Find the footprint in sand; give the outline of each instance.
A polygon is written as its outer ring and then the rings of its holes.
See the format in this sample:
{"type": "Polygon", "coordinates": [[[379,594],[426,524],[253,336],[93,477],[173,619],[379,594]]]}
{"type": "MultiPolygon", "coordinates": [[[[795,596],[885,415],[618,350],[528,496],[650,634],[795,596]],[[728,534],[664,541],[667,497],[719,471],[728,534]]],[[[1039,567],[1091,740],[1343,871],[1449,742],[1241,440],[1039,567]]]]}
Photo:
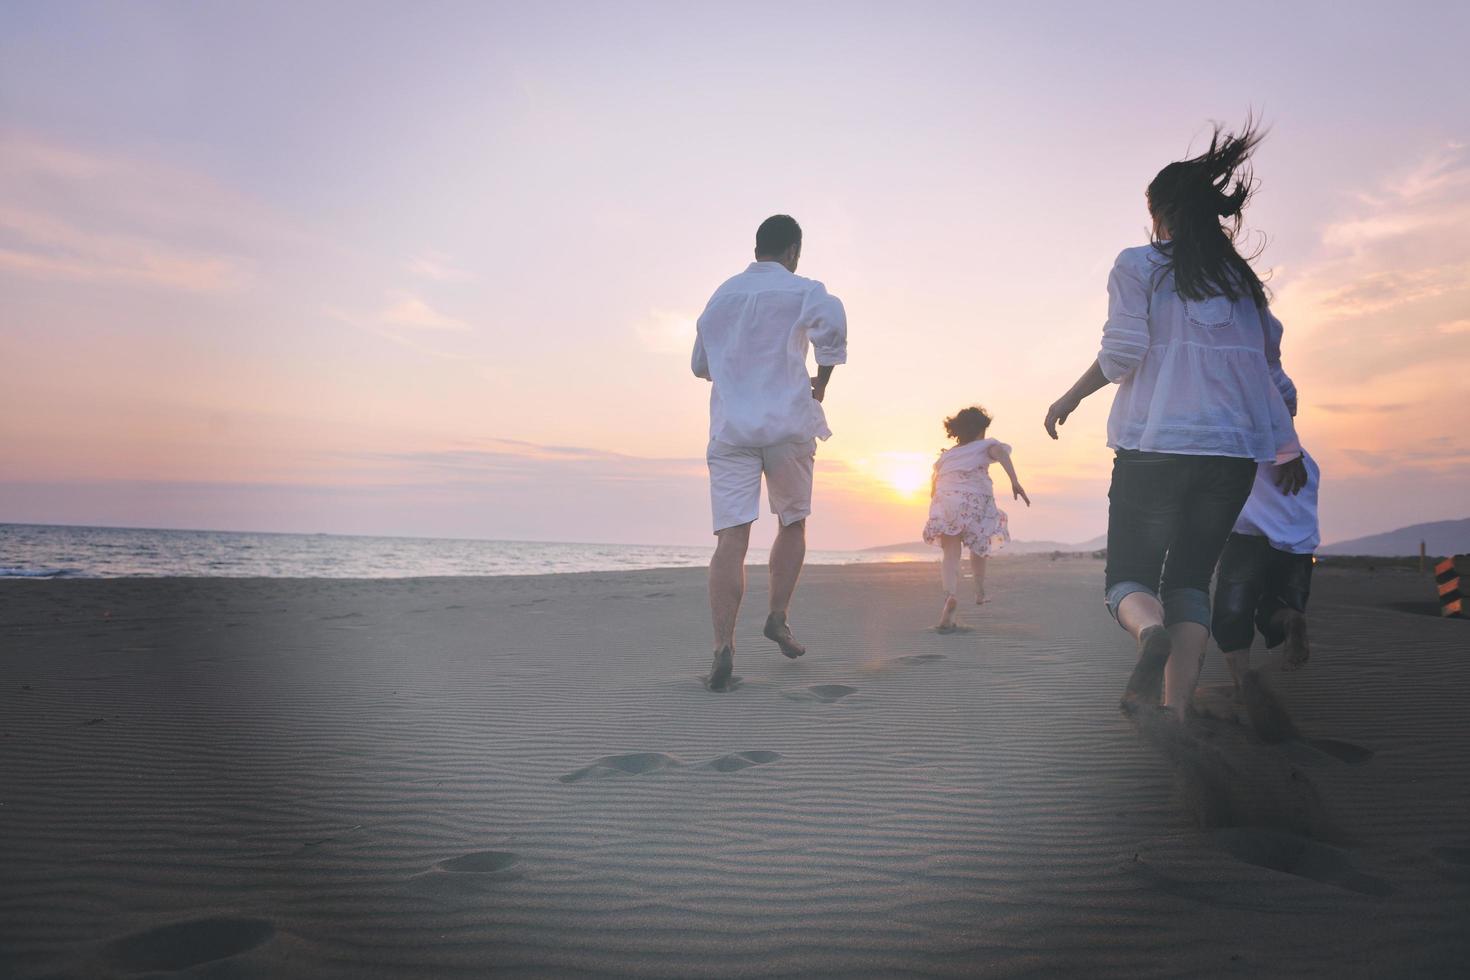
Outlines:
{"type": "Polygon", "coordinates": [[[1181,798],[1201,826],[1209,828],[1263,828],[1324,839],[1336,838],[1336,823],[1310,778],[1277,746],[1263,744],[1255,734],[1237,724],[1200,716],[1183,725],[1168,712],[1155,708],[1136,713],[1133,720],[1143,738],[1161,752],[1170,765],[1181,798]]]}
{"type": "Polygon", "coordinates": [[[1346,852],[1332,846],[1290,833],[1252,828],[1233,828],[1217,831],[1214,835],[1216,842],[1238,860],[1274,871],[1293,875],[1373,897],[1383,897],[1392,893],[1392,887],[1385,881],[1357,870],[1346,852]]]}
{"type": "Polygon", "coordinates": [[[732,772],[755,766],[764,765],[777,761],[783,757],[779,753],[761,750],[755,750],[728,754],[715,758],[704,764],[702,768],[711,769],[720,772],[732,772]]]}
{"type": "Polygon", "coordinates": [[[457,875],[470,875],[480,878],[491,878],[502,879],[516,876],[519,863],[519,856],[510,852],[494,851],[482,851],[468,854],[438,862],[434,865],[434,870],[457,875]]]}
{"type": "Polygon", "coordinates": [[[103,957],[109,966],[128,973],[183,970],[235,956],[260,946],[272,938],[275,932],[273,924],[265,919],[221,917],[192,920],[154,928],[114,940],[102,949],[103,957]]]}
{"type": "Polygon", "coordinates": [[[604,757],[583,768],[559,777],[559,781],[566,783],[580,782],[585,780],[611,778],[630,775],[643,775],[683,765],[682,761],[671,755],[660,753],[633,753],[629,754],[604,757]]]}
{"type": "Polygon", "coordinates": [[[782,695],[792,700],[831,703],[842,699],[856,693],[858,689],[844,685],[831,684],[833,685],[814,685],[799,689],[783,691],[782,695]]]}

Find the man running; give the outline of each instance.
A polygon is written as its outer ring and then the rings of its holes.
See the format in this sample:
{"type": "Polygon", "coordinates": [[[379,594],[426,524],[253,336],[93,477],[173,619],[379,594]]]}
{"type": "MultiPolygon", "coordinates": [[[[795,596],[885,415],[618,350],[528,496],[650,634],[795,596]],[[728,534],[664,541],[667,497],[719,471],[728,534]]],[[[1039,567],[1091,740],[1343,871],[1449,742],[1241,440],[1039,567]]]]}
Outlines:
{"type": "Polygon", "coordinates": [[[744,565],[751,525],[758,517],[761,480],[764,473],[770,507],[781,523],[770,553],[770,611],[763,631],[789,659],[802,656],[806,650],[792,635],[786,616],[805,556],[805,520],[810,513],[816,440],[831,437],[821,403],[834,367],[846,362],[846,317],[842,304],[819,282],[795,275],[803,242],[800,226],[788,215],[767,218],[756,231],[755,261],[716,290],[698,321],[692,360],[692,373],[713,383],[710,404],[710,439],[707,451],[716,550],[710,565],[709,593],[714,633],[714,658],[707,684],[712,691],[727,691],[732,675],[735,625],[745,586],[744,565]],[[815,347],[816,377],[807,375],[808,347],[815,347]]]}

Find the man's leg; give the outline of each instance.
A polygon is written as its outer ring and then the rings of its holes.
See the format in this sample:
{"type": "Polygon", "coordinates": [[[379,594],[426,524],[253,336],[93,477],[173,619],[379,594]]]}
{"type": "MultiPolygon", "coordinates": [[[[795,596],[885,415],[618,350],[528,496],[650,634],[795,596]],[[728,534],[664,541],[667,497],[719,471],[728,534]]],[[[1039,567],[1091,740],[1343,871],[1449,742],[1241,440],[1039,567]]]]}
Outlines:
{"type": "Polygon", "coordinates": [[[774,615],[786,616],[798,580],[803,567],[805,552],[805,519],[779,528],[771,549],[769,561],[770,579],[770,601],[769,612],[774,615]]]}
{"type": "Polygon", "coordinates": [[[805,551],[805,519],[780,527],[772,546],[769,563],[770,610],[763,634],[779,646],[785,656],[794,659],[805,654],[805,648],[792,635],[787,619],[790,602],[803,566],[805,551]]]}
{"type": "Polygon", "coordinates": [[[762,634],[777,644],[784,656],[794,659],[805,654],[805,647],[793,638],[787,619],[790,603],[803,566],[805,554],[805,520],[810,515],[815,448],[815,440],[770,446],[762,451],[770,505],[781,523],[770,553],[770,611],[762,634]]]}
{"type": "Polygon", "coordinates": [[[751,525],[758,515],[761,463],[759,451],[725,445],[712,440],[707,453],[710,476],[711,501],[717,545],[710,564],[708,588],[714,637],[714,656],[708,683],[712,690],[726,690],[733,671],[734,632],[745,584],[745,561],[751,525]]]}
{"type": "Polygon", "coordinates": [[[717,547],[710,563],[709,594],[714,634],[714,647],[717,651],[726,647],[733,648],[734,632],[745,586],[745,559],[748,547],[751,524],[744,524],[717,532],[717,547]]]}

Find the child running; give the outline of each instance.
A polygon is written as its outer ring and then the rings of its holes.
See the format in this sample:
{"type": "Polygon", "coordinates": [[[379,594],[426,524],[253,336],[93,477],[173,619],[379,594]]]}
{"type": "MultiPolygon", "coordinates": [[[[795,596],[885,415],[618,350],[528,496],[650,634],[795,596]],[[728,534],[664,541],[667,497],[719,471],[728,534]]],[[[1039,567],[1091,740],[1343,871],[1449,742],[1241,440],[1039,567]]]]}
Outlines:
{"type": "Polygon", "coordinates": [[[1010,478],[1013,499],[1022,499],[1029,508],[1030,500],[1020,485],[1011,458],[1011,446],[985,436],[993,418],[982,408],[972,405],[944,421],[945,432],[958,444],[942,452],[933,467],[929,516],[923,531],[923,540],[942,548],[941,578],[946,597],[937,628],[941,633],[954,631],[961,545],[969,550],[975,584],[977,606],[987,601],[984,587],[987,556],[1010,541],[1007,515],[996,506],[993,485],[987,470],[992,461],[1000,464],[1010,478]]]}
{"type": "Polygon", "coordinates": [[[1316,462],[1303,450],[1301,458],[1306,467],[1307,481],[1296,494],[1280,486],[1280,468],[1268,463],[1259,464],[1252,491],[1226,543],[1219,565],[1213,609],[1213,630],[1238,692],[1250,668],[1250,654],[1255,632],[1259,630],[1269,647],[1283,646],[1282,670],[1298,670],[1309,658],[1305,615],[1313,566],[1313,553],[1319,542],[1317,508],[1320,473],[1316,462]]]}

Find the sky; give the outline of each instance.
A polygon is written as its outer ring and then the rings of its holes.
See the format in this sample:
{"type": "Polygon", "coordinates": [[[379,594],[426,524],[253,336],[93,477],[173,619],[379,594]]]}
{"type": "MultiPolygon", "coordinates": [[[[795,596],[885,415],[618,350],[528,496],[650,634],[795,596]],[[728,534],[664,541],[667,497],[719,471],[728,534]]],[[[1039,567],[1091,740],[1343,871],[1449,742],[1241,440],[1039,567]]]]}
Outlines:
{"type": "MultiPolygon", "coordinates": [[[[667,544],[710,542],[705,464],[708,387],[688,371],[694,321],[714,287],[750,262],[755,226],[770,213],[792,213],[805,228],[800,272],[824,282],[849,311],[849,363],[837,369],[825,402],[834,437],[819,449],[811,545],[835,550],[917,540],[926,512],[926,469],[944,444],[942,418],[973,402],[989,408],[1034,504],[1005,503],[1016,538],[1085,541],[1106,528],[1108,390],[1089,399],[1053,443],[1041,429],[1045,410],[1093,359],[1106,311],[1106,275],[1119,250],[1148,241],[1143,189],[1158,169],[1254,111],[1271,129],[1254,160],[1259,186],[1245,229],[1285,327],[1284,364],[1301,389],[1300,435],[1321,465],[1324,541],[1470,514],[1470,65],[1470,5],[1437,3],[1147,4],[578,3],[12,3],[0,7],[0,521],[667,544]]],[[[765,514],[753,540],[769,541],[774,519],[765,514]]]]}

